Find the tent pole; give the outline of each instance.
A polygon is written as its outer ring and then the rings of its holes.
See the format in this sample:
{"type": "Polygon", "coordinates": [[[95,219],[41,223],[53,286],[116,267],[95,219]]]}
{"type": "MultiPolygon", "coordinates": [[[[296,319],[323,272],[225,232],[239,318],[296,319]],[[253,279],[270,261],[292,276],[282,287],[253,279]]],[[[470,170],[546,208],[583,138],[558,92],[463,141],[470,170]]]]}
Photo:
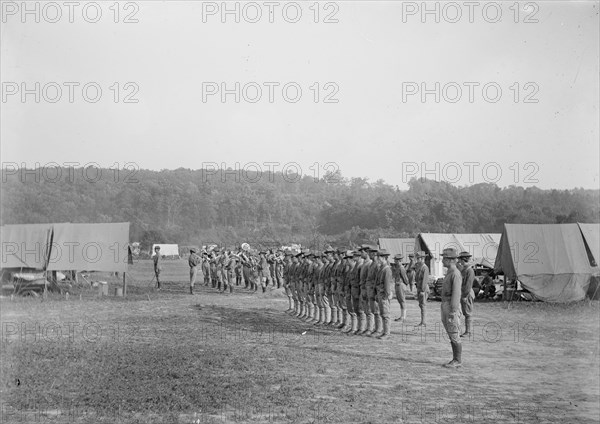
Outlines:
{"type": "Polygon", "coordinates": [[[126,274],[124,271],[123,276],[123,295],[125,298],[126,294],[126,287],[127,289],[126,280],[126,274]]]}

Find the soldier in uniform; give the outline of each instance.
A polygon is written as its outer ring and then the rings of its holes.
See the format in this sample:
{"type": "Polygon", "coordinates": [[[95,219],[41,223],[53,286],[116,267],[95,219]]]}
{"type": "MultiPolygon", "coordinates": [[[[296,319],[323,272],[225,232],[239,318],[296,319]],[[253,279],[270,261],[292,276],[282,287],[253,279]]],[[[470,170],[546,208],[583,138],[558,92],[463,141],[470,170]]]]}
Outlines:
{"type": "Polygon", "coordinates": [[[297,305],[297,313],[294,314],[298,317],[302,316],[304,305],[302,295],[301,278],[301,274],[304,263],[303,256],[303,252],[300,252],[296,255],[297,263],[293,271],[295,292],[297,297],[296,303],[297,305]]]}
{"type": "Polygon", "coordinates": [[[391,323],[390,310],[390,301],[393,296],[393,279],[391,267],[389,266],[388,259],[390,255],[384,248],[378,251],[378,259],[380,263],[376,280],[376,296],[378,304],[379,316],[381,320],[381,324],[377,330],[372,335],[372,337],[376,337],[381,340],[387,340],[390,335],[390,327],[391,323]]]}
{"type": "Polygon", "coordinates": [[[288,298],[289,305],[287,310],[284,312],[288,313],[294,310],[294,302],[290,285],[289,272],[292,264],[291,255],[290,251],[286,250],[284,253],[284,258],[282,261],[281,277],[285,293],[288,298]]]}
{"type": "Polygon", "coordinates": [[[395,321],[406,321],[406,305],[405,300],[404,285],[408,285],[409,281],[407,274],[404,267],[401,262],[403,258],[403,254],[398,254],[394,256],[395,265],[392,268],[392,272],[395,285],[395,291],[397,300],[400,306],[401,316],[397,318],[396,317],[395,321]]]}
{"type": "Polygon", "coordinates": [[[193,290],[197,274],[197,268],[201,261],[200,257],[196,253],[197,249],[191,247],[188,262],[190,269],[190,294],[193,295],[193,290]]]}
{"type": "Polygon", "coordinates": [[[270,266],[267,260],[266,255],[266,251],[260,251],[259,254],[260,257],[258,267],[260,284],[262,289],[263,294],[265,292],[270,280],[270,266]]]}
{"type": "Polygon", "coordinates": [[[235,280],[235,269],[237,265],[236,263],[237,261],[235,256],[228,251],[225,262],[225,267],[227,278],[227,284],[230,293],[233,293],[233,283],[235,280]]]}
{"type": "Polygon", "coordinates": [[[353,252],[349,250],[346,250],[343,256],[343,265],[341,270],[340,281],[338,285],[338,293],[340,305],[340,309],[338,313],[341,317],[337,328],[343,331],[349,327],[351,321],[350,320],[348,300],[349,298],[351,304],[350,287],[349,288],[350,280],[350,271],[353,265],[353,252]]]}
{"type": "Polygon", "coordinates": [[[349,293],[347,293],[347,298],[351,299],[347,303],[351,321],[349,330],[344,332],[350,335],[355,335],[358,331],[358,315],[360,311],[360,271],[363,261],[361,256],[361,252],[357,250],[353,252],[353,260],[354,264],[350,272],[349,293]]]}
{"type": "Polygon", "coordinates": [[[372,263],[373,262],[369,255],[369,246],[364,245],[359,249],[363,262],[360,269],[360,303],[358,319],[358,332],[353,334],[361,335],[367,332],[368,328],[367,321],[367,315],[369,311],[369,307],[367,291],[367,286],[366,288],[368,270],[372,263]]]}
{"type": "Polygon", "coordinates": [[[310,254],[311,259],[311,263],[308,271],[306,279],[307,289],[307,294],[309,301],[309,315],[306,321],[310,323],[316,323],[319,319],[319,308],[317,303],[315,289],[316,291],[316,283],[315,279],[321,256],[318,252],[313,252],[315,253],[310,254]]]}
{"type": "Polygon", "coordinates": [[[472,325],[472,318],[473,306],[475,295],[473,289],[473,284],[475,280],[475,273],[470,262],[472,255],[468,252],[464,251],[459,254],[458,260],[461,265],[462,286],[461,287],[461,303],[462,313],[465,318],[465,331],[460,337],[468,337],[471,335],[472,325]]]}
{"type": "Polygon", "coordinates": [[[453,368],[462,366],[462,346],[459,334],[460,332],[461,306],[460,302],[462,290],[462,277],[456,266],[458,255],[456,249],[453,248],[443,249],[442,260],[443,266],[447,268],[447,272],[442,284],[441,293],[442,302],[441,305],[441,316],[442,322],[450,340],[453,353],[453,359],[443,366],[453,368]]]}
{"type": "Polygon", "coordinates": [[[157,283],[157,290],[160,290],[160,279],[159,279],[162,268],[160,264],[162,259],[160,253],[160,246],[156,246],[154,250],[155,250],[155,254],[153,258],[153,263],[155,276],[157,283]]]}
{"type": "Polygon", "coordinates": [[[216,288],[217,286],[218,278],[217,273],[218,275],[217,268],[217,262],[216,253],[212,250],[209,257],[211,281],[212,281],[212,288],[216,288]]]}
{"type": "MultiPolygon", "coordinates": [[[[242,281],[242,276],[243,272],[242,271],[243,269],[242,264],[240,259],[236,260],[236,261],[234,269],[235,273],[236,286],[240,286],[242,281]]],[[[237,257],[239,258],[239,253],[240,255],[241,251],[238,251],[237,257]]]]}
{"type": "Polygon", "coordinates": [[[338,277],[339,271],[341,264],[341,253],[339,249],[333,252],[334,262],[330,269],[330,287],[329,294],[331,301],[331,320],[328,321],[327,324],[333,326],[337,326],[339,317],[338,316],[339,305],[338,288],[337,289],[338,281],[338,277]]]}
{"type": "Polygon", "coordinates": [[[376,289],[375,287],[377,275],[381,264],[379,260],[376,260],[376,256],[378,252],[378,248],[372,247],[369,250],[369,255],[372,261],[367,271],[366,284],[367,298],[368,302],[367,317],[368,328],[362,335],[369,336],[378,331],[381,326],[379,307],[376,297],[376,289]]]}
{"type": "Polygon", "coordinates": [[[281,288],[284,283],[283,274],[284,260],[284,256],[283,256],[281,251],[278,251],[276,256],[275,257],[275,276],[276,278],[277,288],[281,288]]]}
{"type": "Polygon", "coordinates": [[[211,278],[210,267],[210,263],[208,255],[206,251],[202,251],[202,265],[201,265],[203,276],[204,282],[204,286],[208,286],[210,283],[211,278]]]}
{"type": "Polygon", "coordinates": [[[333,253],[333,249],[329,249],[324,252],[326,256],[323,258],[324,266],[319,276],[319,283],[321,286],[321,301],[322,307],[321,316],[318,324],[328,324],[331,320],[331,279],[330,277],[334,263],[333,253]]]}
{"type": "Polygon", "coordinates": [[[409,263],[406,268],[406,270],[409,280],[409,289],[412,294],[413,288],[414,283],[415,285],[415,278],[416,274],[415,267],[416,265],[413,252],[408,255],[409,259],[409,263]]]}
{"type": "Polygon", "coordinates": [[[417,326],[426,326],[426,305],[429,292],[429,269],[424,261],[426,256],[425,252],[420,251],[415,254],[416,259],[415,270],[415,280],[417,291],[418,303],[421,310],[421,321],[417,326]]]}
{"type": "Polygon", "coordinates": [[[300,312],[300,298],[298,290],[297,278],[297,274],[299,267],[299,258],[302,252],[292,255],[292,262],[288,274],[289,282],[294,302],[294,308],[293,315],[298,316],[300,312]]]}

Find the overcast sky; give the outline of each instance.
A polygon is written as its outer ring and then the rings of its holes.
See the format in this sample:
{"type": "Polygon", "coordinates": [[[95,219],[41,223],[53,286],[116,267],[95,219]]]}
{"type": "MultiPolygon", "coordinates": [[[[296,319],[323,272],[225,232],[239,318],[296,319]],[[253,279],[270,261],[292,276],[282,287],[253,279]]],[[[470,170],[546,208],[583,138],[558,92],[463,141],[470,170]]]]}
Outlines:
{"type": "MultiPolygon", "coordinates": [[[[239,24],[234,14],[221,16],[222,3],[140,1],[120,4],[118,17],[111,2],[99,2],[102,15],[95,24],[96,9],[83,2],[74,9],[70,24],[68,6],[39,3],[40,23],[34,14],[22,15],[22,3],[3,2],[1,41],[1,77],[2,81],[1,142],[2,162],[24,163],[30,167],[51,162],[95,162],[105,167],[132,162],[145,169],[200,168],[211,161],[230,167],[266,162],[297,163],[306,175],[338,167],[344,176],[381,179],[406,189],[405,181],[428,170],[427,177],[463,185],[488,181],[504,186],[512,184],[550,188],[599,188],[599,2],[536,2],[516,9],[512,2],[478,3],[470,10],[462,1],[451,6],[428,1],[428,7],[440,9],[439,23],[434,14],[422,15],[421,2],[351,1],[301,3],[301,16],[295,24],[297,9],[291,2],[277,2],[270,17],[268,4],[227,2],[229,9],[240,8],[239,24]],[[83,84],[95,83],[103,92],[94,104],[95,86],[88,86],[88,102],[82,95],[83,84]],[[221,99],[222,84],[234,94],[236,82],[240,84],[239,104],[232,93],[221,99]],[[22,82],[34,93],[21,98],[22,82]],[[40,103],[35,101],[35,83],[40,82],[40,103]],[[72,104],[66,83],[75,82],[72,104]],[[56,85],[62,86],[62,97],[53,103],[57,96],[56,85]],[[420,91],[423,87],[431,91],[422,99],[420,91]],[[124,103],[127,94],[138,103],[124,103]],[[273,102],[269,98],[269,82],[273,90],[273,102]],[[436,104],[436,82],[441,96],[436,104]],[[258,85],[263,95],[256,101],[258,85]]],[[[26,3],[34,10],[36,2],[26,3]]]]}

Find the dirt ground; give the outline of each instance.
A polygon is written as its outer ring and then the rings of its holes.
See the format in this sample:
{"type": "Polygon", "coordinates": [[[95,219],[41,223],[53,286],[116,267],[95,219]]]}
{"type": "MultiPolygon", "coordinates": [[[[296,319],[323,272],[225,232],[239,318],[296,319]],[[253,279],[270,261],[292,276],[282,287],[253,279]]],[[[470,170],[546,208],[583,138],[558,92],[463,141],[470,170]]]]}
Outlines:
{"type": "MultiPolygon", "coordinates": [[[[220,294],[210,287],[198,287],[196,296],[187,294],[188,267],[186,261],[164,261],[164,291],[153,290],[151,261],[139,261],[128,272],[129,290],[126,299],[113,296],[118,279],[100,275],[94,277],[109,280],[110,296],[100,298],[94,289],[74,290],[68,298],[52,294],[49,298],[2,298],[1,386],[2,422],[105,423],[162,423],[283,422],[306,423],[596,423],[600,421],[599,304],[586,301],[571,305],[555,305],[539,303],[475,303],[475,335],[463,345],[463,367],[453,371],[440,366],[451,358],[451,349],[439,321],[440,302],[428,302],[427,330],[418,330],[419,312],[416,300],[408,298],[408,324],[392,323],[392,341],[357,336],[350,337],[333,330],[309,325],[284,313],[288,301],[280,289],[254,294],[237,287],[233,294],[220,294]]],[[[393,319],[399,314],[398,304],[393,300],[393,319]]]]}

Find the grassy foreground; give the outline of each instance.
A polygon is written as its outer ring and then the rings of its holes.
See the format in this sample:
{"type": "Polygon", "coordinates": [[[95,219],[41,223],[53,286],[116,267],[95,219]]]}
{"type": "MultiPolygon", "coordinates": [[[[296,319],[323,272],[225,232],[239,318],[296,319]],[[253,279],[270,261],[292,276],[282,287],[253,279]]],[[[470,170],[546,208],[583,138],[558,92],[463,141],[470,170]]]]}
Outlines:
{"type": "MultiPolygon", "coordinates": [[[[451,358],[451,350],[439,322],[439,302],[429,302],[428,329],[416,330],[419,316],[416,300],[410,299],[407,326],[392,322],[392,341],[343,336],[338,331],[313,327],[283,313],[288,303],[280,289],[254,294],[239,288],[231,295],[220,294],[211,288],[201,287],[196,296],[187,295],[187,265],[185,261],[165,261],[165,290],[156,293],[149,284],[153,276],[151,262],[141,261],[131,267],[128,298],[112,297],[117,280],[109,279],[111,297],[99,298],[92,289],[68,297],[2,299],[1,384],[2,422],[105,423],[212,423],[233,422],[456,423],[529,423],[564,422],[595,423],[600,420],[599,343],[599,302],[582,302],[574,305],[475,303],[476,335],[463,344],[463,369],[449,370],[440,366],[451,358]]],[[[393,301],[393,318],[399,313],[398,305],[393,301]]]]}

